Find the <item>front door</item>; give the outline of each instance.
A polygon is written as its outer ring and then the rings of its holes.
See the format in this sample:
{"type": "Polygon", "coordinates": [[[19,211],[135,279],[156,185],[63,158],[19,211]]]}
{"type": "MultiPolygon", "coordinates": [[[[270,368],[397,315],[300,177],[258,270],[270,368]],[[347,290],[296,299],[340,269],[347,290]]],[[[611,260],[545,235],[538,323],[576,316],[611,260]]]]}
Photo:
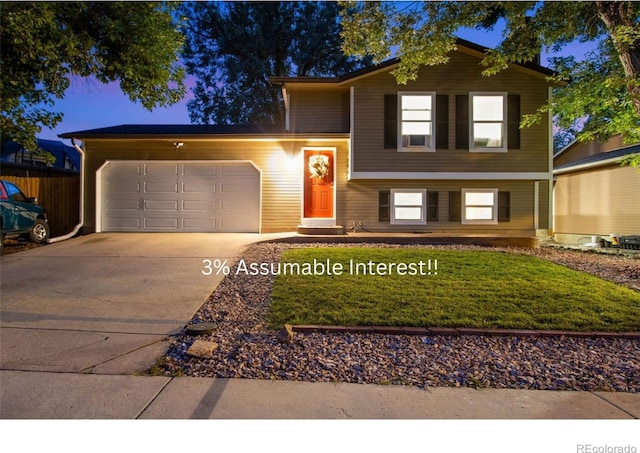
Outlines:
{"type": "Polygon", "coordinates": [[[304,150],[304,219],[330,219],[334,218],[334,152],[331,150],[304,150]]]}

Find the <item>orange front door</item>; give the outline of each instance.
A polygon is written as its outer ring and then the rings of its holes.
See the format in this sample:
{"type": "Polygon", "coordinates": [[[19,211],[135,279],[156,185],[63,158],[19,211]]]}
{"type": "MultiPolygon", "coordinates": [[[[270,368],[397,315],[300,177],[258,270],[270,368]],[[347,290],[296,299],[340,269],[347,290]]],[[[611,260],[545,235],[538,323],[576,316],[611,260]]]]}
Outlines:
{"type": "Polygon", "coordinates": [[[304,157],[305,171],[304,180],[304,218],[334,218],[334,155],[332,150],[304,150],[304,157]]]}

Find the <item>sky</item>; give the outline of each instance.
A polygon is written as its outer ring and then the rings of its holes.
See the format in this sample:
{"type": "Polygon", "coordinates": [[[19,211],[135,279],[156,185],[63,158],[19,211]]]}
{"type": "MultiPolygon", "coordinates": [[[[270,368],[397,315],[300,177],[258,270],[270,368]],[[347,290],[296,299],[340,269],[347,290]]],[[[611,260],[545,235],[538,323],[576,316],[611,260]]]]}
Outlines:
{"type": "MultiPolygon", "coordinates": [[[[39,138],[69,142],[58,137],[59,134],[97,128],[115,126],[125,124],[190,124],[189,114],[186,105],[187,101],[193,97],[190,88],[195,85],[194,77],[188,77],[186,83],[188,88],[186,96],[178,103],[170,107],[154,109],[151,113],[140,104],[130,101],[122,92],[117,83],[102,84],[94,80],[77,77],[72,79],[70,87],[65,94],[64,98],[55,103],[53,110],[64,114],[63,120],[53,129],[43,129],[38,136],[39,138]]],[[[459,37],[486,47],[494,47],[501,41],[501,32],[497,29],[491,32],[472,30],[474,29],[462,30],[458,33],[459,37]]],[[[594,44],[573,44],[566,47],[561,54],[555,54],[551,56],[567,55],[572,54],[579,58],[587,51],[593,48],[594,44]]],[[[547,65],[547,56],[544,52],[540,61],[543,66],[547,65]]]]}

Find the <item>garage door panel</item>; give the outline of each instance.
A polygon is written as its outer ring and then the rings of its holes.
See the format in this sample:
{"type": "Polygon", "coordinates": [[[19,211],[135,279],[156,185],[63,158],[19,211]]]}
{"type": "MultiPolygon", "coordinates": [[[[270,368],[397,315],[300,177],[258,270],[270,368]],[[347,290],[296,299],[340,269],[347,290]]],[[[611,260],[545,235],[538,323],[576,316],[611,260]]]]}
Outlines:
{"type": "Polygon", "coordinates": [[[182,210],[185,212],[193,211],[210,212],[212,213],[218,211],[217,207],[217,203],[213,201],[198,201],[184,200],[182,203],[182,210]]]}
{"type": "Polygon", "coordinates": [[[251,193],[255,193],[256,189],[255,185],[251,181],[241,180],[234,181],[225,181],[220,184],[220,192],[223,194],[237,194],[244,193],[246,194],[251,193]]]}
{"type": "Polygon", "coordinates": [[[109,211],[115,211],[119,210],[124,211],[131,211],[138,212],[140,204],[138,200],[125,199],[119,200],[121,199],[112,199],[107,199],[106,208],[109,211]]]}
{"type": "Polygon", "coordinates": [[[182,187],[183,193],[188,194],[209,194],[218,192],[217,188],[217,184],[214,182],[199,181],[195,182],[183,182],[182,187]]]}
{"type": "Polygon", "coordinates": [[[183,229],[193,231],[201,231],[205,230],[214,231],[216,228],[216,219],[206,218],[183,218],[183,229]]]}
{"type": "Polygon", "coordinates": [[[252,232],[253,230],[249,229],[245,217],[240,215],[238,216],[229,216],[225,215],[225,217],[221,219],[221,229],[222,229],[228,232],[252,232]]]}
{"type": "Polygon", "coordinates": [[[137,217],[119,217],[116,215],[111,215],[106,221],[106,225],[110,231],[124,231],[139,230],[141,226],[142,219],[137,217]]]}
{"type": "Polygon", "coordinates": [[[218,166],[209,165],[205,166],[197,164],[184,164],[183,167],[182,173],[184,176],[191,177],[202,176],[207,177],[203,180],[206,180],[212,176],[217,176],[219,172],[218,166]]]}
{"type": "Polygon", "coordinates": [[[129,194],[133,193],[137,194],[141,193],[141,189],[142,185],[138,182],[134,181],[118,180],[113,180],[107,184],[107,189],[110,194],[116,194],[120,193],[129,194]]]}
{"type": "Polygon", "coordinates": [[[144,229],[154,230],[169,231],[178,230],[179,220],[177,217],[171,218],[164,218],[166,217],[158,218],[148,216],[144,218],[144,229]]]}
{"type": "Polygon", "coordinates": [[[154,193],[167,193],[178,194],[178,183],[158,182],[145,182],[144,187],[145,188],[144,192],[145,194],[154,193]]]}
{"type": "Polygon", "coordinates": [[[258,170],[247,162],[179,162],[149,161],[144,163],[123,161],[111,161],[102,175],[102,230],[107,231],[189,231],[212,232],[258,232],[260,214],[260,175],[258,170]]]}
{"type": "Polygon", "coordinates": [[[145,211],[167,211],[178,212],[178,201],[174,200],[158,200],[156,201],[145,201],[144,206],[145,204],[145,211]]]}
{"type": "Polygon", "coordinates": [[[145,165],[144,172],[145,178],[150,179],[174,179],[179,174],[180,170],[180,166],[176,164],[155,163],[145,165]]]}
{"type": "Polygon", "coordinates": [[[133,165],[121,166],[117,166],[109,165],[107,172],[108,178],[111,180],[119,179],[122,180],[127,180],[132,178],[136,178],[143,174],[143,166],[138,164],[131,164],[133,165]]]}

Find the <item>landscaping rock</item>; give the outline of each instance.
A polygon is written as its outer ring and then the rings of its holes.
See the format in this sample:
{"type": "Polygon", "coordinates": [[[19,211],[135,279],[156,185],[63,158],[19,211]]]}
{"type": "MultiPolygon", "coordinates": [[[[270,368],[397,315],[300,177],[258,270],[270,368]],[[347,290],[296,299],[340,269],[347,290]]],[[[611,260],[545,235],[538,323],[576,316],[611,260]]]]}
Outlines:
{"type": "Polygon", "coordinates": [[[213,353],[219,348],[219,344],[215,342],[201,340],[197,339],[189,348],[186,352],[189,356],[201,358],[209,358],[213,357],[213,353]]]}
{"type": "Polygon", "coordinates": [[[294,335],[293,333],[292,326],[288,324],[287,324],[277,332],[276,337],[279,343],[291,343],[293,340],[294,335]]]}
{"type": "MultiPolygon", "coordinates": [[[[447,386],[553,390],[640,392],[640,342],[637,338],[583,337],[547,335],[519,337],[487,336],[481,333],[464,335],[412,335],[341,332],[330,329],[323,331],[297,331],[294,342],[291,326],[283,328],[278,335],[265,328],[274,276],[248,276],[231,272],[194,316],[193,323],[215,322],[216,328],[206,338],[220,347],[209,349],[211,360],[191,355],[192,336],[183,335],[176,336],[165,358],[165,372],[200,377],[266,379],[383,384],[401,384],[422,387],[447,386]]],[[[535,250],[500,249],[506,253],[524,253],[559,263],[640,290],[637,272],[640,259],[544,248],[535,250]]],[[[278,262],[281,252],[292,245],[268,243],[251,246],[243,256],[246,262],[278,262]]],[[[360,244],[360,246],[418,248],[424,249],[487,250],[479,247],[455,245],[446,246],[375,244],[360,244]]],[[[295,247],[346,246],[350,245],[309,243],[295,247]]]]}

